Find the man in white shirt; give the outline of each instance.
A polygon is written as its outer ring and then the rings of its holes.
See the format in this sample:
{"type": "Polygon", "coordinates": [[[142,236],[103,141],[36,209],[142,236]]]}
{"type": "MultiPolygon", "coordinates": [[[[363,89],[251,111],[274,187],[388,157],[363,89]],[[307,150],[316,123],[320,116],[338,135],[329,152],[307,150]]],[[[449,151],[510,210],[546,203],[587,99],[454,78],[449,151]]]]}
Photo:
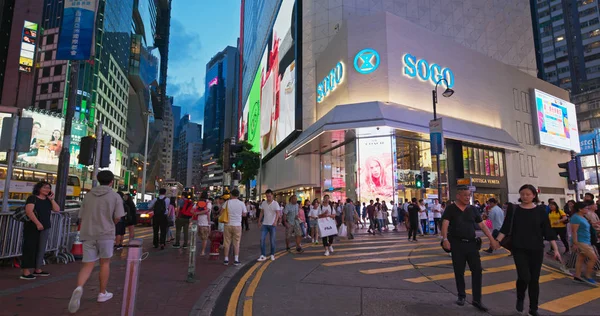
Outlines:
{"type": "Polygon", "coordinates": [[[434,203],[431,209],[433,211],[433,215],[435,228],[435,234],[437,235],[439,234],[438,229],[438,227],[441,231],[441,221],[442,215],[441,210],[441,206],[439,203],[438,199],[434,199],[434,203]]]}
{"type": "Polygon", "coordinates": [[[390,205],[392,205],[392,216],[393,224],[394,228],[393,231],[398,231],[397,227],[398,223],[398,208],[394,202],[392,201],[390,201],[390,205]]]}
{"type": "Polygon", "coordinates": [[[224,224],[224,265],[229,265],[229,251],[231,243],[233,242],[234,254],[234,266],[240,266],[239,255],[239,248],[242,231],[241,226],[243,214],[246,214],[246,207],[244,203],[238,199],[240,193],[238,189],[233,189],[231,192],[231,198],[223,204],[223,209],[227,209],[228,213],[228,222],[224,224]]]}
{"type": "Polygon", "coordinates": [[[280,207],[278,203],[273,200],[273,191],[269,189],[264,192],[267,198],[260,206],[261,211],[258,223],[259,227],[261,230],[261,239],[260,243],[261,247],[261,254],[257,261],[266,261],[266,235],[269,234],[270,239],[271,251],[270,260],[275,261],[275,254],[276,226],[279,221],[279,213],[280,207]]]}

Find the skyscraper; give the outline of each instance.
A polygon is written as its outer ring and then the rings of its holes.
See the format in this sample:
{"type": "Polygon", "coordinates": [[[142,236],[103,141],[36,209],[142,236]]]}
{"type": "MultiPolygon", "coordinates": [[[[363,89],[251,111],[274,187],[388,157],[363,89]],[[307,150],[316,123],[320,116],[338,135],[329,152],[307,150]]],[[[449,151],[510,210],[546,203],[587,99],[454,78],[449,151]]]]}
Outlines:
{"type": "Polygon", "coordinates": [[[219,157],[224,139],[237,136],[238,122],[238,100],[239,54],[238,49],[229,45],[222,51],[216,54],[209,62],[206,66],[204,122],[204,138],[203,145],[205,150],[210,150],[213,155],[219,157]]]}
{"type": "Polygon", "coordinates": [[[190,114],[185,114],[182,118],[178,127],[178,137],[175,142],[175,146],[177,150],[178,157],[177,162],[177,170],[175,174],[175,179],[186,186],[184,187],[200,186],[202,165],[201,163],[202,153],[202,125],[190,121],[190,114]]]}

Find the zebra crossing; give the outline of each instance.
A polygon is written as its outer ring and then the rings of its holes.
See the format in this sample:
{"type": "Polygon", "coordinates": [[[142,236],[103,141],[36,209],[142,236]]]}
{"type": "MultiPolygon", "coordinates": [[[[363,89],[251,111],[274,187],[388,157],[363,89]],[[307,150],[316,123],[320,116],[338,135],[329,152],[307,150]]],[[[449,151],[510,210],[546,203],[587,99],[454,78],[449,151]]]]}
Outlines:
{"type": "MultiPolygon", "coordinates": [[[[360,275],[380,276],[400,282],[423,286],[439,286],[455,294],[454,274],[452,270],[452,261],[440,246],[440,238],[432,236],[421,237],[417,243],[409,242],[404,234],[386,233],[382,236],[356,235],[354,240],[342,239],[334,242],[334,253],[329,256],[323,256],[323,250],[313,247],[302,255],[294,256],[293,260],[301,262],[315,262],[323,269],[323,273],[335,273],[342,270],[346,273],[349,269],[355,272],[358,280],[360,275]]],[[[544,265],[540,278],[540,312],[567,315],[597,315],[600,308],[600,287],[593,287],[572,282],[572,277],[551,266],[544,265]]],[[[480,252],[483,269],[483,300],[494,310],[500,313],[512,312],[516,293],[516,272],[512,257],[506,250],[501,249],[491,254],[480,252]]],[[[471,295],[470,284],[470,272],[467,267],[465,274],[467,286],[467,293],[471,295]]],[[[484,248],[488,245],[484,239],[484,248]]]]}

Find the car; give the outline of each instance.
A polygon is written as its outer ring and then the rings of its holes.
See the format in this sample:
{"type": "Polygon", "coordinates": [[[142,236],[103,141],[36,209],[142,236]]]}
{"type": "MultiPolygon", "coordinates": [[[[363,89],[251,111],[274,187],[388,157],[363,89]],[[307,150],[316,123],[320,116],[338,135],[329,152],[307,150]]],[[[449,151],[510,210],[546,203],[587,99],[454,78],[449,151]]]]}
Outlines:
{"type": "Polygon", "coordinates": [[[139,203],[136,205],[137,209],[137,223],[139,224],[148,225],[152,225],[153,211],[149,209],[148,204],[148,203],[143,202],[145,203],[139,203]]]}

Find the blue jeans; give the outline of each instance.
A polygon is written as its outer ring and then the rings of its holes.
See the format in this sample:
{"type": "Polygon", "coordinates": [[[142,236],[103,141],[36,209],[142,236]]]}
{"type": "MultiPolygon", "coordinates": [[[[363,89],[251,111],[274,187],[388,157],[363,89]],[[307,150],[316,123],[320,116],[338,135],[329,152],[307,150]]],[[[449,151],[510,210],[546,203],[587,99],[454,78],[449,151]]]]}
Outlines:
{"type": "Polygon", "coordinates": [[[384,227],[384,219],[378,219],[379,224],[378,231],[381,232],[382,232],[382,228],[384,227]]]}
{"type": "Polygon", "coordinates": [[[266,256],[266,244],[265,240],[268,232],[270,236],[271,255],[275,255],[275,250],[276,230],[276,226],[272,225],[262,225],[261,230],[261,241],[260,239],[261,254],[262,256],[266,256]]]}

